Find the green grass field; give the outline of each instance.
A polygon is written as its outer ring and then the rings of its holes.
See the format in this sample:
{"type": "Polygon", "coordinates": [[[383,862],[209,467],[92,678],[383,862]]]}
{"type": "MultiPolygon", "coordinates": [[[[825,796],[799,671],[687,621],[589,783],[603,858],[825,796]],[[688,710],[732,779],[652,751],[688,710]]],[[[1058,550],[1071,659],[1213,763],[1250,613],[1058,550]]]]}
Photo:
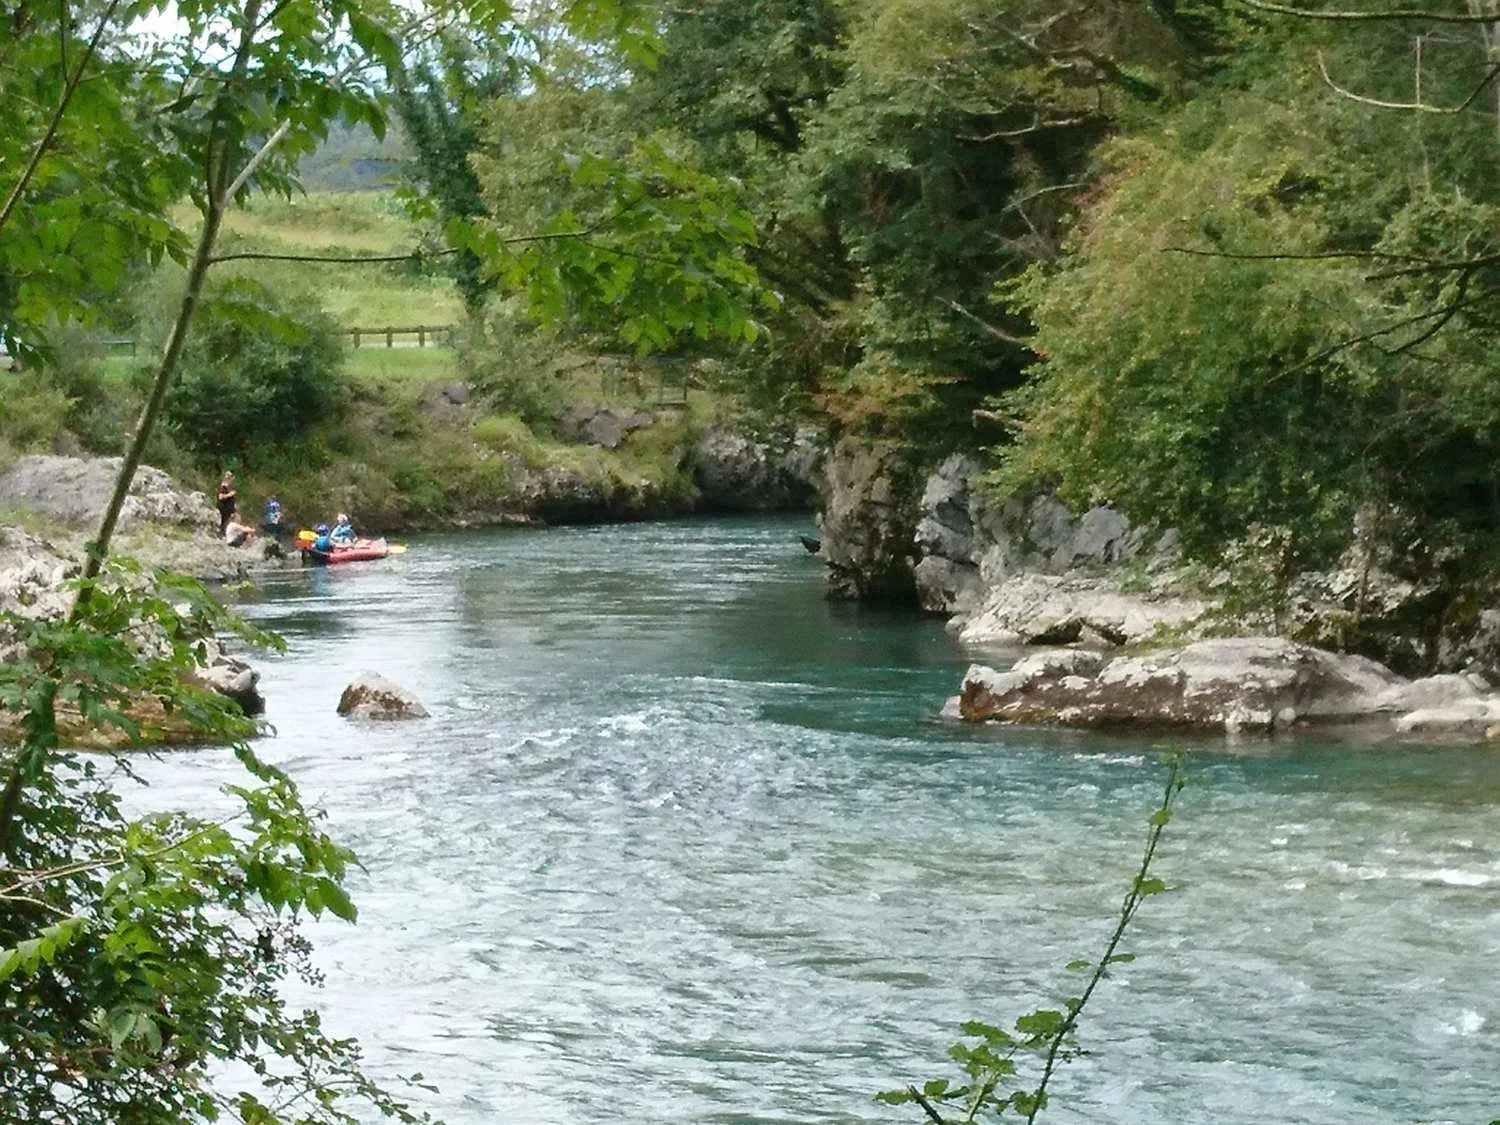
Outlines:
{"type": "Polygon", "coordinates": [[[451,348],[398,348],[366,347],[346,351],[346,368],[351,375],[360,380],[385,382],[397,380],[444,381],[458,379],[457,353],[451,348]]]}
{"type": "MultiPolygon", "coordinates": [[[[392,194],[384,192],[318,192],[288,200],[257,198],[246,208],[232,212],[226,220],[220,252],[350,256],[399,254],[422,246],[425,232],[407,218],[392,194]]],[[[452,281],[442,271],[440,265],[414,262],[369,264],[267,261],[228,262],[215,272],[253,278],[279,291],[307,295],[344,327],[377,328],[385,326],[450,325],[462,321],[463,307],[452,281]]],[[[190,228],[196,216],[184,205],[175,217],[190,228]]]]}

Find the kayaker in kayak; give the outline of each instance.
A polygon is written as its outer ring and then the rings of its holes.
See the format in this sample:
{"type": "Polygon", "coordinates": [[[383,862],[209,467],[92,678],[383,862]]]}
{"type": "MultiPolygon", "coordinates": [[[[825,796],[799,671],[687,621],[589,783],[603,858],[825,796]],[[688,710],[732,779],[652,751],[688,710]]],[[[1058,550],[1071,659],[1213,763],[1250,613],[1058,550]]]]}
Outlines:
{"type": "Polygon", "coordinates": [[[330,535],[331,540],[335,546],[352,546],[358,538],[348,515],[342,512],[337,515],[336,523],[330,535]]]}

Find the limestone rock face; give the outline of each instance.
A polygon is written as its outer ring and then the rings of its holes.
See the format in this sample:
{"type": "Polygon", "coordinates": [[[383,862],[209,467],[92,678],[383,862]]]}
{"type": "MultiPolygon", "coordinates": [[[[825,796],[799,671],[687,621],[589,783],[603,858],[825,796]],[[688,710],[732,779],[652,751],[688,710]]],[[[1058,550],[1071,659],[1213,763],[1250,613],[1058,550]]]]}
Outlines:
{"type": "Polygon", "coordinates": [[[933,613],[966,614],[977,608],[984,592],[984,584],[975,557],[975,528],[969,480],[980,470],[977,462],[963,454],[954,454],[942,462],[927,479],[920,502],[919,516],[915,531],[915,544],[921,558],[913,571],[921,608],[933,613]]]}
{"type": "Polygon", "coordinates": [[[1405,684],[1401,677],[1368,658],[1336,654],[1274,637],[1208,640],[1138,656],[1105,657],[1089,652],[1036,653],[1004,673],[976,665],[966,674],[957,710],[963,719],[1101,727],[1171,726],[1236,731],[1267,730],[1304,722],[1346,721],[1380,715],[1382,694],[1405,684]]]}
{"type": "Polygon", "coordinates": [[[428,718],[429,712],[416,697],[393,682],[373,673],[363,673],[342,692],[336,712],[348,718],[382,720],[428,718]]]}
{"type": "MultiPolygon", "coordinates": [[[[113,489],[114,480],[121,463],[121,458],[79,458],[29,454],[16,461],[0,478],[0,508],[18,508],[74,525],[96,523],[113,489]]],[[[219,518],[204,493],[179,487],[165,472],[143,465],[137,471],[121,512],[119,526],[123,529],[146,523],[215,531],[219,518]]]]}
{"type": "Polygon", "coordinates": [[[814,491],[812,476],[819,455],[814,435],[800,432],[784,450],[723,427],[713,427],[700,436],[689,454],[688,463],[701,496],[702,506],[711,511],[772,511],[805,509],[811,504],[814,491]]]}
{"type": "Polygon", "coordinates": [[[1081,642],[1099,645],[1119,645],[1149,640],[1161,630],[1187,630],[1205,614],[1207,605],[1187,596],[1126,592],[1096,578],[1021,573],[992,588],[958,630],[961,641],[973,644],[1054,645],[1081,642]]]}
{"type": "Polygon", "coordinates": [[[64,556],[51,544],[37,536],[16,528],[0,527],[0,612],[12,612],[33,617],[59,617],[68,610],[69,597],[59,586],[68,577],[78,572],[78,565],[64,556]]]}
{"type": "Polygon", "coordinates": [[[826,465],[825,509],[820,517],[821,557],[829,567],[828,590],[830,597],[911,603],[916,599],[916,586],[913,571],[916,561],[914,538],[917,515],[907,483],[910,470],[901,447],[893,442],[875,443],[845,437],[829,454],[826,465]]]}

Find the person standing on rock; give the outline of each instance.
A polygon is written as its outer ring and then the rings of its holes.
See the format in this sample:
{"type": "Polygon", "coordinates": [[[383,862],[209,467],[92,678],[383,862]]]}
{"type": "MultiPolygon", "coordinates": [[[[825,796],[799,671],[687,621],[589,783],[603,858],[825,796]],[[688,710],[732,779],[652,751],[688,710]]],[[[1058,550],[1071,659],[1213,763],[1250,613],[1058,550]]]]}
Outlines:
{"type": "Polygon", "coordinates": [[[220,537],[224,535],[231,519],[237,512],[237,494],[234,474],[226,470],[219,485],[217,495],[217,508],[221,518],[220,537]]]}

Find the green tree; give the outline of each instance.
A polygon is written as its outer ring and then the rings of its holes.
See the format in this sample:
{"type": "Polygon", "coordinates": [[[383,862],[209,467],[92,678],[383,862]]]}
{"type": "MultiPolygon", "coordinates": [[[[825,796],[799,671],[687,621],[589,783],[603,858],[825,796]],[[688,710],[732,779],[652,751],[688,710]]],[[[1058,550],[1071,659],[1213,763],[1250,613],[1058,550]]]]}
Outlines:
{"type": "Polygon", "coordinates": [[[294,297],[277,298],[252,282],[241,279],[217,289],[183,355],[181,373],[165,404],[165,423],[185,446],[220,462],[229,455],[242,464],[251,463],[257,450],[285,446],[326,422],[335,414],[344,401],[343,348],[336,324],[323,312],[303,313],[294,297]]]}
{"type": "MultiPolygon", "coordinates": [[[[434,58],[403,64],[396,74],[393,103],[414,153],[409,171],[421,193],[412,200],[424,202],[442,223],[472,221],[487,214],[480,184],[470,159],[478,146],[477,120],[482,102],[514,93],[521,68],[503,45],[484,52],[455,35],[439,38],[434,58]]],[[[470,318],[477,317],[494,286],[479,255],[465,247],[453,255],[453,274],[470,318]]]]}
{"type": "MultiPolygon", "coordinates": [[[[1111,499],[1143,524],[1177,528],[1190,554],[1216,560],[1229,542],[1251,540],[1268,548],[1279,590],[1299,568],[1332,563],[1362,529],[1365,542],[1405,575],[1436,588],[1424,627],[1434,627],[1494,561],[1500,394],[1489,371],[1497,323],[1495,121],[1490,112],[1416,117],[1361,103],[1339,92],[1325,76],[1336,71],[1378,100],[1394,102],[1409,44],[1374,26],[1332,29],[1301,24],[1264,33],[1199,99],[1156,129],[1105,149],[1107,184],[1080,221],[1067,256],[1016,287],[1037,323],[1035,382],[1005,406],[1021,415],[1020,439],[1005,455],[1008,486],[1049,483],[1079,504],[1111,499]]],[[[1457,107],[1488,81],[1486,56],[1473,44],[1426,62],[1424,96],[1457,107]]]]}

